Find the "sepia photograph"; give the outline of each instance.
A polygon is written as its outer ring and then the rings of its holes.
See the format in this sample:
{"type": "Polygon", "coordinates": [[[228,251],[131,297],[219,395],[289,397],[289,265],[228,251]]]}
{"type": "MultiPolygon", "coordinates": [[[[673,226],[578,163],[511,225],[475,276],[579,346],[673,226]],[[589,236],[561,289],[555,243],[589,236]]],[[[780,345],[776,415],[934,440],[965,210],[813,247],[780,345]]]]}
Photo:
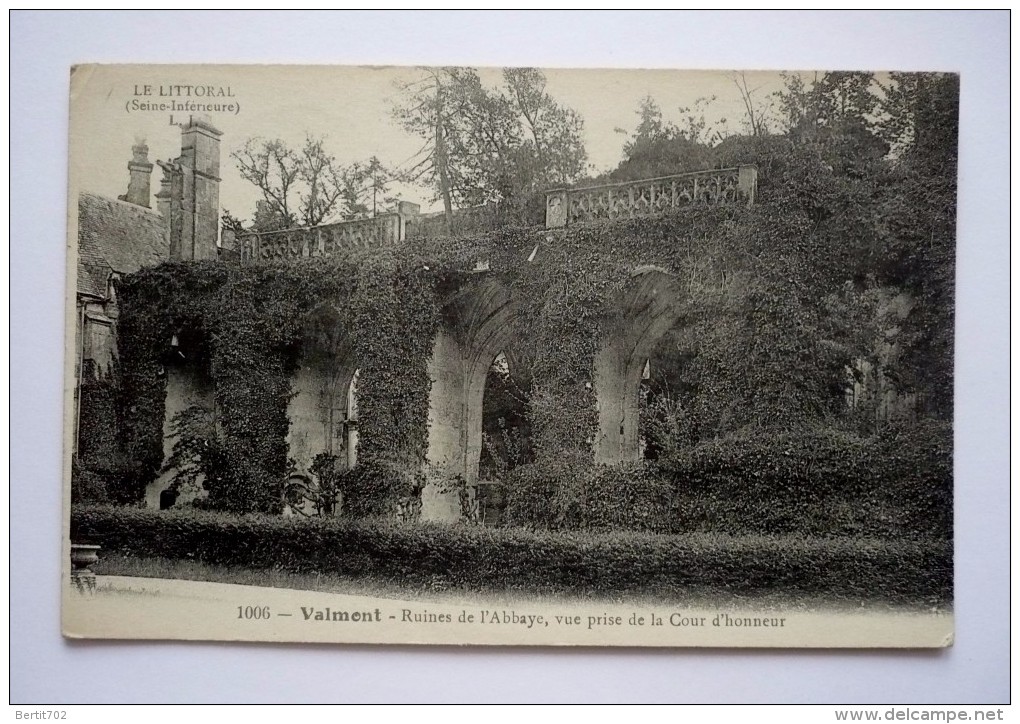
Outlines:
{"type": "Polygon", "coordinates": [[[954,641],[954,320],[960,76],[949,72],[563,69],[468,67],[78,65],[71,69],[65,389],[63,633],[73,639],[177,639],[343,643],[687,647],[937,648],[954,641]]]}

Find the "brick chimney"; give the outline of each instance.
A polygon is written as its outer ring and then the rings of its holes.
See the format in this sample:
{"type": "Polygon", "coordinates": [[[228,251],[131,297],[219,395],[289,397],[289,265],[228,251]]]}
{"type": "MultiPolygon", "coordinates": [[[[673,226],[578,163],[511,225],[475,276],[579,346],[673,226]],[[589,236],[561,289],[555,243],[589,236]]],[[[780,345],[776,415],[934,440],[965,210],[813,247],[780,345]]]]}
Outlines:
{"type": "Polygon", "coordinates": [[[144,140],[138,140],[132,148],[133,157],[128,166],[130,177],[128,189],[126,194],[118,197],[120,200],[147,208],[150,206],[150,179],[153,166],[148,160],[148,147],[144,140]]]}
{"type": "MultiPolygon", "coordinates": [[[[170,258],[174,259],[199,260],[216,258],[219,229],[219,164],[221,132],[214,127],[208,118],[192,118],[182,128],[182,153],[174,162],[163,167],[172,169],[164,183],[169,189],[170,258]]],[[[164,189],[157,195],[162,213],[164,189]]]]}

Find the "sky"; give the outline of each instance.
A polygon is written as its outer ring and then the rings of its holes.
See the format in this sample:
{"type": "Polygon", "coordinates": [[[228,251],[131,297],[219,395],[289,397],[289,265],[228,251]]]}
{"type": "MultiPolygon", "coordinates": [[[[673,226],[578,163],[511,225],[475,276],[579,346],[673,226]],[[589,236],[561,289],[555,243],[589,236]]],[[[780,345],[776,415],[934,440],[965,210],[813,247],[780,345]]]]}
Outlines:
{"type": "MultiPolygon", "coordinates": [[[[423,75],[415,68],[317,66],[82,66],[75,71],[72,86],[72,194],[82,190],[115,198],[127,190],[127,165],[135,139],[147,141],[150,161],[170,159],[180,154],[180,131],[170,123],[187,119],[188,112],[174,112],[154,106],[171,100],[236,104],[234,112],[209,112],[213,124],[221,131],[221,206],[242,219],[250,219],[260,193],[240,176],[232,155],[250,138],[279,138],[296,148],[308,134],[325,139],[326,148],[343,166],[366,161],[374,154],[389,168],[406,169],[425,141],[405,131],[391,114],[403,95],[402,85],[423,75]],[[213,94],[230,93],[230,97],[195,98],[196,86],[213,87],[213,94]],[[171,86],[193,86],[190,99],[186,89],[171,86]]],[[[660,105],[665,120],[680,122],[680,107],[692,107],[699,98],[716,97],[705,113],[710,123],[725,118],[730,132],[740,132],[744,109],[732,72],[649,70],[555,70],[546,70],[547,92],[559,103],[578,112],[584,121],[584,141],[593,175],[612,169],[623,159],[623,147],[637,125],[641,100],[648,95],[660,105]]],[[[402,199],[421,204],[423,212],[440,208],[429,188],[400,184],[391,189],[402,199]]],[[[779,72],[747,73],[748,83],[762,98],[783,87],[779,72]]],[[[493,88],[500,83],[500,68],[479,69],[483,83],[493,88]]],[[[159,167],[153,171],[152,192],[159,190],[159,167]]]]}

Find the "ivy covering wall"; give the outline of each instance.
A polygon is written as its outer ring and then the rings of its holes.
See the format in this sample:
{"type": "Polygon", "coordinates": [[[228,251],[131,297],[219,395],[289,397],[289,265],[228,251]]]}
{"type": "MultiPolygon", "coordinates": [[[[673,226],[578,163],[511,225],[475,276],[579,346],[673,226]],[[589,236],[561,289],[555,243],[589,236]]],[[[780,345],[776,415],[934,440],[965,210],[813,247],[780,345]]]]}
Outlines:
{"type": "Polygon", "coordinates": [[[704,425],[710,437],[754,425],[790,428],[806,420],[826,419],[845,407],[841,386],[849,361],[868,355],[877,335],[869,289],[875,285],[846,264],[857,252],[841,236],[846,214],[814,219],[811,209],[785,198],[745,207],[690,207],[664,216],[583,225],[562,230],[506,228],[467,238],[420,239],[387,249],[353,250],[344,256],[246,265],[219,261],[168,263],[127,276],[120,283],[121,440],[126,456],[136,462],[135,493],[138,499],[162,466],[166,387],[165,360],[171,338],[185,329],[202,342],[204,367],[215,386],[219,445],[225,474],[206,482],[210,506],[228,510],[278,512],[287,464],[287,409],[292,375],[301,363],[307,318],[318,306],[329,304],[359,366],[359,467],[368,470],[419,470],[425,460],[430,382],[427,365],[446,305],[471,284],[476,263],[484,259],[518,304],[515,357],[527,364],[532,385],[529,410],[536,460],[589,459],[598,424],[593,379],[594,360],[605,335],[604,323],[636,266],[653,264],[679,276],[685,290],[683,326],[697,335],[704,425]]]}
{"type": "Polygon", "coordinates": [[[359,403],[363,441],[358,456],[367,465],[423,460],[428,406],[428,381],[426,367],[437,320],[433,276],[398,255],[384,252],[357,258],[274,265],[240,266],[220,262],[170,263],[142,271],[124,280],[120,294],[122,311],[119,344],[123,370],[124,444],[140,462],[137,496],[157,474],[162,464],[167,362],[172,337],[185,333],[205,341],[205,370],[214,384],[221,475],[206,482],[211,507],[237,511],[278,512],[282,502],[281,488],[287,469],[287,405],[291,395],[291,377],[301,362],[306,316],[321,304],[329,304],[340,315],[342,328],[360,366],[359,403]]]}

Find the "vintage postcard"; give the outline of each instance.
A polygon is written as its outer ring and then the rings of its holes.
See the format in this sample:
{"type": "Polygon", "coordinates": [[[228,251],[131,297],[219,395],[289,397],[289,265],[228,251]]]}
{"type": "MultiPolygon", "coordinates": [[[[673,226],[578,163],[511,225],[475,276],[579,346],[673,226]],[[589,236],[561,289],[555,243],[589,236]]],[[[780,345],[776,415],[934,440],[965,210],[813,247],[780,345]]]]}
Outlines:
{"type": "Polygon", "coordinates": [[[705,647],[945,647],[953,643],[953,338],[959,76],[895,71],[718,71],[429,67],[78,65],[70,73],[63,632],[67,637],[419,644],[705,647]]]}

